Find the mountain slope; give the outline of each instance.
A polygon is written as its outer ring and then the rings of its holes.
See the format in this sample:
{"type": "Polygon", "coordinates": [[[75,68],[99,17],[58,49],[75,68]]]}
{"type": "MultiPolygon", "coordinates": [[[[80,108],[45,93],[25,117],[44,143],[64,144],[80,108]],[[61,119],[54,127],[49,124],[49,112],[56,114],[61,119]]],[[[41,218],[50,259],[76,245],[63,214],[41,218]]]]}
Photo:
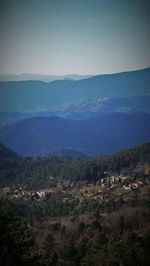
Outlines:
{"type": "MultiPolygon", "coordinates": [[[[0,187],[3,186],[4,188],[7,184],[11,185],[15,183],[18,184],[19,180],[23,184],[31,186],[33,190],[33,185],[39,188],[40,186],[45,187],[49,186],[49,176],[53,176],[63,178],[70,180],[93,180],[101,177],[102,179],[105,175],[105,171],[110,171],[113,173],[119,173],[126,170],[129,174],[130,173],[136,172],[136,168],[140,172],[146,163],[148,166],[150,162],[150,143],[145,143],[130,149],[124,150],[120,152],[112,154],[111,156],[101,156],[76,159],[62,157],[58,155],[54,157],[48,156],[44,157],[32,158],[10,157],[9,156],[9,160],[5,158],[5,155],[1,156],[0,165],[0,187]]],[[[144,171],[146,171],[148,176],[149,168],[146,167],[144,171]]]]}
{"type": "Polygon", "coordinates": [[[86,79],[81,80],[77,81],[65,80],[60,80],[47,83],[39,81],[29,81],[7,82],[0,82],[0,112],[32,112],[51,111],[55,111],[61,108],[63,108],[69,104],[76,104],[80,103],[84,101],[91,100],[100,97],[113,97],[120,96],[143,95],[148,95],[150,91],[150,68],[142,70],[122,73],[107,75],[100,75],[86,79]]]}
{"type": "Polygon", "coordinates": [[[71,119],[75,119],[82,120],[93,118],[98,116],[101,114],[113,113],[117,112],[130,113],[149,113],[150,115],[150,95],[145,96],[139,95],[141,96],[121,97],[108,97],[98,98],[94,100],[90,101],[87,101],[77,105],[71,105],[62,111],[58,112],[58,116],[67,118],[71,119]]]}
{"type": "Polygon", "coordinates": [[[78,158],[79,159],[88,157],[86,155],[78,151],[71,149],[65,149],[61,150],[56,150],[55,152],[55,150],[47,155],[50,157],[62,157],[76,159],[78,158]]]}
{"type": "Polygon", "coordinates": [[[6,148],[3,144],[0,143],[0,160],[5,159],[16,158],[19,156],[17,154],[10,149],[6,148]]]}
{"type": "Polygon", "coordinates": [[[136,112],[145,113],[149,113],[150,115],[150,95],[145,96],[139,95],[140,96],[122,97],[105,97],[99,98],[92,100],[86,101],[76,105],[68,105],[66,108],[58,110],[55,112],[30,112],[26,113],[12,112],[0,112],[0,127],[15,123],[16,122],[27,118],[36,117],[48,117],[56,115],[57,116],[64,118],[81,120],[90,119],[98,116],[101,114],[105,114],[114,112],[133,113],[138,113],[136,112]]]}
{"type": "Polygon", "coordinates": [[[0,130],[0,142],[1,142],[12,149],[20,155],[41,155],[48,154],[55,151],[65,149],[73,149],[83,153],[93,155],[110,153],[134,146],[150,140],[150,115],[146,114],[131,114],[133,115],[117,113],[113,114],[102,115],[94,119],[85,121],[69,120],[56,117],[44,118],[40,117],[32,118],[21,121],[9,126],[5,127],[0,130]]]}

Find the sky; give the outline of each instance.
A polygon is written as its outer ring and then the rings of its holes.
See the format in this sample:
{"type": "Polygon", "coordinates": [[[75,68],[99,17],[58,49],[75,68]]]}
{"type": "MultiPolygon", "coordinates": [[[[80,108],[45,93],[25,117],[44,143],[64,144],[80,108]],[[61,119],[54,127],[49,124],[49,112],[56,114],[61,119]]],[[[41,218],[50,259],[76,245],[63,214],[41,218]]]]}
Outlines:
{"type": "Polygon", "coordinates": [[[11,74],[19,74],[23,73],[63,75],[68,74],[99,74],[119,72],[145,68],[150,66],[150,0],[0,0],[0,73],[11,74]]]}

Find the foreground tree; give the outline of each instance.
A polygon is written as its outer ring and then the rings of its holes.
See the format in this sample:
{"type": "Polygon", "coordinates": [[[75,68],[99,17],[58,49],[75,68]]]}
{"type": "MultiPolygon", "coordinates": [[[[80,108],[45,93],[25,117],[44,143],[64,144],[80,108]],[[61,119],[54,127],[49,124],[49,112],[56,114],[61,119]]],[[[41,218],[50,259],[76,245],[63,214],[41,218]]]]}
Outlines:
{"type": "Polygon", "coordinates": [[[37,250],[34,240],[28,227],[26,223],[22,218],[16,217],[13,211],[13,209],[10,203],[5,199],[0,199],[0,265],[11,266],[18,266],[22,265],[23,266],[40,265],[39,258],[40,260],[40,256],[37,250]]]}

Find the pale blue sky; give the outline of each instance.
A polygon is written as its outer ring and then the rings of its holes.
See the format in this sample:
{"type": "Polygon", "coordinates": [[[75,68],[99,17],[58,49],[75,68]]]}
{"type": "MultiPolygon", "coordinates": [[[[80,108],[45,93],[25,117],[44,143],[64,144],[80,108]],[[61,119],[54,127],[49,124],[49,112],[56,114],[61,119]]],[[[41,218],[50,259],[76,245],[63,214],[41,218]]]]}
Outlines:
{"type": "Polygon", "coordinates": [[[67,0],[0,0],[0,33],[1,37],[0,48],[0,73],[17,73],[15,74],[26,73],[55,74],[67,74],[71,73],[86,74],[92,74],[111,73],[144,68],[150,66],[150,0],[67,0]]]}

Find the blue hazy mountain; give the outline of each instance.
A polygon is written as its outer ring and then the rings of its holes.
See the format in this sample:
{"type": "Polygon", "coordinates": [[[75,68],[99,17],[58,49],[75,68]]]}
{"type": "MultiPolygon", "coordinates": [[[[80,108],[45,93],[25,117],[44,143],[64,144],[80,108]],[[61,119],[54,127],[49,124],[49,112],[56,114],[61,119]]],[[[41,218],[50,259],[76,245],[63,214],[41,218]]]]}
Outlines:
{"type": "Polygon", "coordinates": [[[93,118],[98,116],[102,114],[115,113],[120,113],[118,112],[125,113],[149,113],[150,115],[150,95],[145,96],[139,95],[141,96],[121,97],[108,97],[98,98],[94,100],[81,103],[82,104],[75,105],[71,105],[62,111],[58,112],[57,113],[58,116],[67,118],[72,119],[83,120],[93,118]]]}
{"type": "Polygon", "coordinates": [[[150,68],[147,69],[122,73],[107,75],[99,75],[85,79],[77,81],[69,80],[60,80],[51,82],[33,81],[4,82],[0,82],[0,112],[51,112],[63,109],[69,104],[78,104],[89,100],[93,100],[97,98],[106,97],[122,97],[126,96],[147,95],[150,93],[150,68]]]}
{"type": "Polygon", "coordinates": [[[69,105],[65,108],[61,110],[61,109],[55,112],[30,112],[26,113],[16,112],[0,112],[0,127],[2,127],[13,123],[23,119],[34,117],[42,117],[59,116],[59,117],[72,119],[83,120],[93,118],[103,114],[119,112],[126,113],[150,113],[150,95],[145,96],[139,95],[141,96],[123,97],[106,97],[98,98],[94,100],[86,101],[80,104],[74,105],[69,105]]]}
{"type": "Polygon", "coordinates": [[[88,155],[108,154],[146,142],[150,141],[150,114],[131,114],[113,113],[111,114],[105,114],[93,119],[81,121],[82,120],[71,120],[54,117],[39,117],[27,119],[21,121],[3,128],[0,131],[0,142],[13,150],[20,155],[28,156],[29,155],[44,155],[52,153],[59,150],[72,149],[88,155]]]}
{"type": "Polygon", "coordinates": [[[38,116],[43,117],[49,117],[57,114],[53,112],[25,112],[27,113],[21,112],[0,112],[0,127],[6,126],[7,125],[12,124],[18,121],[23,120],[27,118],[36,117],[38,116]]]}

